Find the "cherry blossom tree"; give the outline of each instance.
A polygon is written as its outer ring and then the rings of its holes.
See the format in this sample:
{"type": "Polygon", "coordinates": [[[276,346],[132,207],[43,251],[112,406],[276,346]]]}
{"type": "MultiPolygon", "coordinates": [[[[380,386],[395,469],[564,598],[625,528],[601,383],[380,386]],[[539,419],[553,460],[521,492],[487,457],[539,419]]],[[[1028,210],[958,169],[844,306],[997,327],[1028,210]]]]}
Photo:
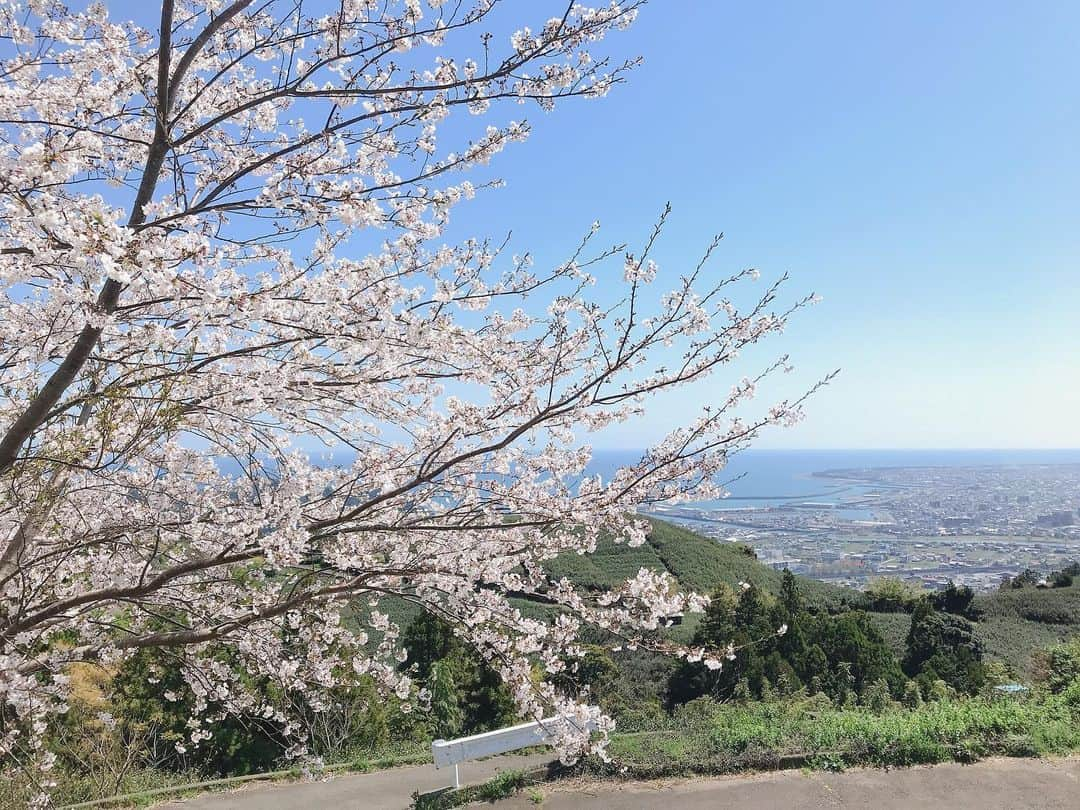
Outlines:
{"type": "MultiPolygon", "coordinates": [[[[577,653],[581,627],[597,625],[633,644],[662,643],[658,632],[674,614],[703,608],[705,600],[646,570],[617,590],[596,596],[545,576],[542,562],[558,554],[590,551],[604,532],[632,546],[646,539],[640,511],[657,502],[714,495],[727,458],[769,424],[795,421],[803,397],[745,421],[733,411],[781,361],[713,400],[703,412],[607,479],[587,474],[589,434],[644,413],[656,394],[703,379],[772,332],[810,298],[778,304],[779,281],[738,309],[727,291],[754,271],[717,278],[703,260],[659,290],[653,247],[660,226],[637,248],[597,247],[596,225],[559,265],[541,268],[490,240],[443,241],[451,210],[478,191],[463,173],[528,135],[527,123],[498,119],[502,106],[604,96],[636,63],[603,56],[607,36],[632,23],[640,1],[590,8],[569,2],[505,4],[488,0],[163,0],[157,26],[113,21],[100,1],[74,12],[54,0],[1,1],[3,90],[0,94],[0,732],[0,756],[46,774],[51,760],[41,741],[50,716],[64,709],[67,670],[78,661],[112,666],[140,648],[171,648],[202,714],[191,719],[189,745],[210,735],[214,711],[242,712],[276,722],[301,750],[304,740],[287,712],[251,691],[217,651],[317,704],[327,690],[365,675],[404,700],[416,690],[400,667],[399,632],[379,605],[391,596],[445,617],[499,670],[525,714],[565,716],[561,752],[569,758],[601,745],[611,722],[535,681],[533,667],[555,672],[577,653]],[[509,597],[532,597],[561,608],[549,622],[525,618],[509,597]]],[[[682,651],[720,666],[711,650],[682,651]]]]}

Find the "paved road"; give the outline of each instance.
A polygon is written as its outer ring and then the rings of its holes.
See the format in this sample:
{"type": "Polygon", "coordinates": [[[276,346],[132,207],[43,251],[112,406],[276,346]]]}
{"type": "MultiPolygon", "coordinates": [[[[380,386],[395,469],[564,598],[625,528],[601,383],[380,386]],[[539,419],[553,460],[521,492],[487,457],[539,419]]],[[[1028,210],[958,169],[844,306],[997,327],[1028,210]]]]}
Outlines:
{"type": "MultiPolygon", "coordinates": [[[[538,788],[544,795],[542,804],[525,794],[492,805],[499,810],[698,810],[728,807],[750,810],[953,810],[1078,810],[1080,806],[1080,757],[1046,760],[994,759],[971,765],[954,764],[891,770],[855,770],[838,773],[788,771],[747,776],[647,782],[609,782],[581,781],[549,783],[538,788]]],[[[217,793],[165,805],[158,810],[401,810],[408,807],[413,790],[429,791],[448,784],[446,771],[437,772],[430,765],[343,776],[320,782],[263,784],[227,793],[217,793]]],[[[500,770],[530,768],[546,764],[549,755],[500,757],[465,765],[461,779],[475,783],[491,777],[500,770]]]]}
{"type": "Polygon", "coordinates": [[[1052,760],[994,759],[972,765],[953,764],[892,770],[856,770],[838,773],[788,771],[761,775],[642,783],[605,783],[551,784],[543,786],[544,800],[538,804],[526,795],[495,803],[497,810],[673,810],[700,810],[731,807],[746,810],[982,810],[1078,810],[1080,806],[1080,758],[1052,760]]]}
{"type": "MultiPolygon", "coordinates": [[[[453,780],[453,768],[436,771],[432,765],[388,769],[364,774],[350,774],[321,781],[282,783],[255,783],[231,792],[208,794],[159,806],[156,810],[401,810],[410,806],[413,791],[427,792],[449,785],[453,780]]],[[[487,780],[502,770],[540,767],[553,760],[550,754],[527,756],[504,756],[461,765],[462,783],[477,783],[487,780]]]]}

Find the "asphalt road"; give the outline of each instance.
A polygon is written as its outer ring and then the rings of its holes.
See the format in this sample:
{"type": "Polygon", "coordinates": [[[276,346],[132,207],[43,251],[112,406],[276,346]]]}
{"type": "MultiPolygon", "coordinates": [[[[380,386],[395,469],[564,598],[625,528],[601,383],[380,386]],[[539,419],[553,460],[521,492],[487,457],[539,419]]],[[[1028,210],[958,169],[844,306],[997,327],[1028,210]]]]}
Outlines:
{"type": "MultiPolygon", "coordinates": [[[[544,800],[537,804],[535,795],[524,794],[483,807],[511,810],[696,810],[731,807],[747,810],[998,810],[1078,810],[1080,806],[1080,757],[1047,760],[993,759],[971,765],[950,764],[889,770],[855,770],[837,773],[791,771],[717,778],[639,782],[566,781],[538,786],[544,800]]],[[[402,810],[410,805],[412,791],[437,789],[452,780],[452,772],[436,771],[430,765],[343,776],[320,782],[264,784],[228,793],[218,793],[163,805],[164,810],[402,810]]],[[[485,780],[500,770],[530,768],[547,763],[549,755],[500,757],[464,765],[462,780],[473,783],[485,780]]]]}
{"type": "MultiPolygon", "coordinates": [[[[234,791],[210,794],[157,806],[157,810],[403,810],[411,805],[411,796],[414,791],[428,792],[453,783],[453,768],[436,770],[432,764],[388,769],[364,774],[350,774],[319,781],[280,783],[254,783],[234,791]]],[[[504,756],[460,765],[462,783],[469,784],[485,781],[501,771],[529,769],[545,765],[553,759],[550,754],[527,756],[504,756]]]]}
{"type": "Polygon", "coordinates": [[[550,784],[542,787],[543,801],[537,804],[528,794],[494,804],[498,810],[709,810],[728,807],[743,810],[992,810],[1080,810],[1080,758],[1048,760],[993,759],[971,765],[950,764],[889,770],[855,770],[838,773],[788,771],[748,776],[641,783],[608,783],[550,784]]]}

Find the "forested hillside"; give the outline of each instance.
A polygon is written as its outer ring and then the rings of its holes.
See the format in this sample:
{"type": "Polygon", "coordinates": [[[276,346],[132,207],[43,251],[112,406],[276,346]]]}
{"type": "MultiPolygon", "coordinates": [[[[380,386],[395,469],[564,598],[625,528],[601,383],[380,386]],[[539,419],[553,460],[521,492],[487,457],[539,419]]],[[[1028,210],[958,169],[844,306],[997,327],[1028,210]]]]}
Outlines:
{"type": "MultiPolygon", "coordinates": [[[[742,582],[747,582],[765,591],[779,592],[781,573],[759,562],[751,548],[741,543],[721,543],[662,520],[650,519],[651,528],[645,545],[635,549],[607,541],[601,543],[593,555],[564,554],[548,564],[548,570],[555,577],[566,576],[579,585],[595,587],[610,587],[635,574],[640,567],[670,572],[683,587],[708,594],[722,583],[733,587],[742,582]]],[[[798,581],[808,601],[820,607],[836,607],[857,597],[857,592],[800,577],[798,581]]]]}
{"type": "MultiPolygon", "coordinates": [[[[683,587],[710,594],[721,584],[734,588],[741,582],[749,583],[769,594],[779,595],[783,574],[758,561],[751,548],[743,544],[718,542],[661,520],[652,519],[647,544],[635,549],[602,541],[594,555],[564,555],[548,563],[548,571],[555,577],[566,576],[579,585],[598,588],[610,587],[634,574],[641,567],[670,572],[683,587]]],[[[1032,655],[1045,647],[1080,633],[1080,583],[1053,588],[1039,588],[1032,583],[974,596],[975,633],[983,643],[986,660],[1002,662],[1021,680],[1034,674],[1032,655]]],[[[910,625],[911,604],[885,604],[871,594],[798,576],[794,577],[808,609],[832,612],[862,608],[899,658],[903,656],[910,625]]],[[[676,635],[687,638],[698,625],[692,616],[676,635]]],[[[912,599],[916,594],[910,593],[898,599],[912,599]]]]}
{"type": "MultiPolygon", "coordinates": [[[[593,555],[566,554],[545,563],[551,578],[568,577],[583,589],[608,589],[645,568],[670,573],[679,587],[709,594],[713,601],[705,613],[690,615],[666,632],[672,642],[721,648],[733,642],[737,650],[720,671],[643,648],[628,649],[613,637],[593,630],[586,634],[586,655],[557,674],[533,672],[568,694],[598,702],[618,723],[612,750],[642,776],[679,772],[711,772],[768,765],[774,757],[811,753],[828,767],[839,745],[846,746],[843,761],[892,764],[1006,753],[1068,751],[1080,745],[1073,727],[1080,696],[1080,587],[1059,577],[1059,588],[1039,587],[1029,574],[995,593],[976,595],[964,587],[921,593],[897,581],[880,581],[864,592],[829,585],[765,566],[745,544],[718,542],[654,519],[645,544],[635,549],[604,540],[593,555]],[[1032,697],[1003,697],[996,686],[1017,681],[1029,685],[1032,697]]],[[[269,770],[284,764],[284,741],[271,724],[220,718],[214,734],[195,748],[181,744],[194,700],[167,653],[147,650],[114,667],[72,669],[76,689],[71,710],[50,732],[50,745],[59,757],[60,795],[74,802],[122,790],[269,770]],[[152,753],[142,758],[129,755],[136,743],[152,753]]],[[[325,708],[305,707],[301,715],[314,741],[313,752],[328,762],[424,760],[431,739],[481,732],[517,721],[517,711],[495,669],[446,623],[401,600],[385,599],[378,606],[400,625],[408,656],[398,667],[429,695],[407,711],[378,695],[373,681],[362,688],[331,693],[325,708]]],[[[285,702],[297,699],[269,679],[248,678],[252,692],[285,702]]],[[[517,597],[514,604],[533,616],[551,619],[557,608],[540,599],[517,597]]]]}

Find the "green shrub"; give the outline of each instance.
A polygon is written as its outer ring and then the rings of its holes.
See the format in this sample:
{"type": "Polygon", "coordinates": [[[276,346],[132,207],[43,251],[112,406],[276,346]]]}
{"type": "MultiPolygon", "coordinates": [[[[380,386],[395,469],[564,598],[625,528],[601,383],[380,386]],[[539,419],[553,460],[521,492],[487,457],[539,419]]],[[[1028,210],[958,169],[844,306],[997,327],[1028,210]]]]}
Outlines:
{"type": "Polygon", "coordinates": [[[515,770],[508,770],[500,773],[484,783],[466,786],[456,790],[448,790],[425,794],[413,793],[413,810],[448,810],[481,801],[493,802],[515,795],[532,781],[526,772],[515,770]]]}
{"type": "Polygon", "coordinates": [[[872,712],[876,715],[881,715],[888,711],[892,703],[891,698],[891,694],[888,682],[884,678],[880,678],[867,689],[863,699],[864,705],[872,712]]]}
{"type": "Polygon", "coordinates": [[[1080,750],[1080,718],[1070,700],[1080,700],[1080,693],[1027,700],[997,697],[950,697],[909,708],[890,703],[877,713],[869,707],[836,708],[814,697],[765,703],[721,704],[704,697],[678,708],[666,726],[650,733],[614,734],[610,751],[616,762],[610,767],[591,761],[587,767],[612,775],[625,766],[629,775],[642,777],[679,774],[723,772],[751,767],[774,766],[784,758],[797,755],[814,763],[842,761],[847,764],[902,765],[948,761],[968,761],[995,754],[1013,755],[1059,753],[1080,750]]]}
{"type": "Polygon", "coordinates": [[[1048,688],[1055,693],[1060,693],[1065,691],[1080,680],[1080,636],[1068,642],[1050,647],[1045,651],[1046,683],[1048,688]]]}

